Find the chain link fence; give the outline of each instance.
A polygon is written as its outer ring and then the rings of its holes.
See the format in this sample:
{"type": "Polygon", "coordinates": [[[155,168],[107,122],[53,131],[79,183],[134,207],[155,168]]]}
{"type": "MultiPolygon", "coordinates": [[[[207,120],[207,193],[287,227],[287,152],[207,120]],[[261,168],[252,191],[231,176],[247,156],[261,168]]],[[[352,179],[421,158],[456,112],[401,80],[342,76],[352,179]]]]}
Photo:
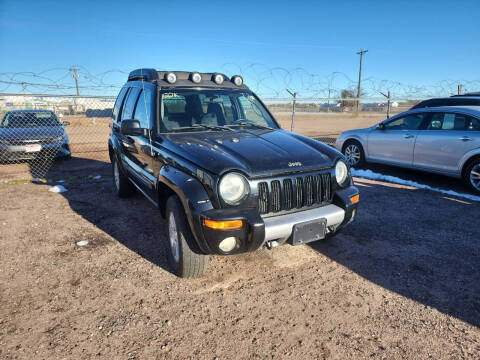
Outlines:
{"type": "MultiPolygon", "coordinates": [[[[115,96],[74,96],[35,94],[0,94],[0,182],[22,179],[63,179],[87,173],[93,175],[110,173],[107,144],[110,131],[109,127],[115,96]]],[[[419,100],[391,99],[390,104],[374,99],[360,99],[359,109],[357,113],[355,99],[296,98],[294,103],[293,98],[268,98],[263,99],[283,128],[316,138],[326,143],[333,144],[339,133],[349,129],[370,126],[381,121],[387,117],[387,110],[390,115],[406,110],[419,100]]]]}
{"type": "Polygon", "coordinates": [[[64,177],[74,173],[80,162],[71,165],[72,159],[87,159],[99,161],[108,161],[107,143],[109,134],[109,124],[115,97],[64,96],[9,94],[0,94],[0,181],[8,181],[14,179],[42,179],[54,177],[64,177]]]}

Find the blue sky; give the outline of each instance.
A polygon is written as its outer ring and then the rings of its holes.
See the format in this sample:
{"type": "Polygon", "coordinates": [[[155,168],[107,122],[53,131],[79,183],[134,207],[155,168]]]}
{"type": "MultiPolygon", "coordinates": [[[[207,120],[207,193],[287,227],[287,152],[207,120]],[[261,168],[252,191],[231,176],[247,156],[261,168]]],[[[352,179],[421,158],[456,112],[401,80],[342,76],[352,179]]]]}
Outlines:
{"type": "MultiPolygon", "coordinates": [[[[97,74],[113,69],[128,71],[138,67],[206,71],[222,71],[232,76],[234,72],[243,72],[247,80],[259,84],[268,75],[274,78],[263,91],[266,95],[288,85],[301,93],[307,94],[308,82],[318,78],[318,87],[324,89],[332,72],[340,72],[333,79],[333,87],[351,86],[347,78],[356,81],[358,74],[358,49],[364,48],[369,50],[364,59],[364,78],[372,80],[372,86],[382,87],[382,80],[401,83],[403,88],[410,84],[420,86],[436,85],[442,81],[470,81],[479,80],[480,43],[478,39],[478,15],[480,11],[480,1],[303,1],[161,1],[28,1],[0,0],[0,72],[39,72],[53,68],[67,68],[73,65],[81,65],[80,85],[89,84],[87,71],[97,74]],[[278,68],[286,69],[295,75],[296,81],[290,81],[284,70],[271,70],[278,68]]],[[[111,73],[103,79],[109,83],[123,82],[125,77],[122,73],[111,73]]],[[[65,75],[64,81],[72,82],[63,69],[45,74],[56,79],[65,75]]],[[[396,87],[390,84],[384,87],[396,87]]]]}

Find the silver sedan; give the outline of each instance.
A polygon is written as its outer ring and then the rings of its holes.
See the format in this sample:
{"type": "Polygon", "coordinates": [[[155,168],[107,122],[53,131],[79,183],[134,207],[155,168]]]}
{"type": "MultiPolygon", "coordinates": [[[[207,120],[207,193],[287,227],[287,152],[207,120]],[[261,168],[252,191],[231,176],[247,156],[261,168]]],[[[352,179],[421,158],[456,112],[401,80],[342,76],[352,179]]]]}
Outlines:
{"type": "Polygon", "coordinates": [[[369,128],[345,131],[337,138],[336,148],[344,154],[351,167],[360,167],[366,162],[378,163],[416,169],[463,179],[476,192],[480,194],[480,106],[466,106],[464,107],[441,107],[416,109],[401,113],[369,128]]]}

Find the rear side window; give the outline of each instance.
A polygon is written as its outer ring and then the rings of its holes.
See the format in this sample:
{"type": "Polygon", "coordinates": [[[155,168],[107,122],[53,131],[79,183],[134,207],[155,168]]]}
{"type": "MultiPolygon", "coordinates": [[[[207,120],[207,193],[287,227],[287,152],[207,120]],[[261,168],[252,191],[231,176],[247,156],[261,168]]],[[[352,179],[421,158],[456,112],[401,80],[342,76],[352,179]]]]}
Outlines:
{"type": "Polygon", "coordinates": [[[139,95],[135,111],[134,119],[140,121],[141,128],[145,129],[149,129],[151,121],[150,120],[152,116],[152,110],[151,112],[152,104],[152,91],[148,88],[142,90],[139,95]]]}
{"type": "Polygon", "coordinates": [[[480,120],[476,118],[470,117],[470,119],[468,123],[467,130],[474,131],[480,131],[480,120]]]}
{"type": "Polygon", "coordinates": [[[471,121],[471,117],[463,114],[447,113],[434,113],[431,118],[427,126],[427,130],[465,130],[468,126],[471,121]]]}
{"type": "Polygon", "coordinates": [[[122,120],[129,120],[133,118],[133,112],[140,89],[135,87],[132,87],[128,94],[123,107],[121,117],[122,120]]]}
{"type": "Polygon", "coordinates": [[[128,89],[129,88],[125,87],[123,88],[122,88],[116,100],[113,110],[113,118],[115,122],[118,122],[119,120],[118,116],[120,111],[121,105],[122,107],[123,100],[128,89]]]}

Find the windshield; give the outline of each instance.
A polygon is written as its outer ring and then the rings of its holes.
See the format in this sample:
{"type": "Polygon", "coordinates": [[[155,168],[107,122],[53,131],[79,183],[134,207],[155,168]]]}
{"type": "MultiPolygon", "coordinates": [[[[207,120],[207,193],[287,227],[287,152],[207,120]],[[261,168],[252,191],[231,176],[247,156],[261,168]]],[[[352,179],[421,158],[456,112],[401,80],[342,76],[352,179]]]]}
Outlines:
{"type": "Polygon", "coordinates": [[[11,112],[6,114],[1,124],[1,128],[23,128],[46,127],[59,126],[61,125],[54,113],[48,112],[11,112]]]}
{"type": "Polygon", "coordinates": [[[187,89],[176,89],[169,91],[162,91],[161,96],[161,117],[160,132],[192,131],[216,131],[227,130],[242,126],[278,129],[277,125],[264,107],[252,93],[248,91],[231,90],[187,89]]]}

